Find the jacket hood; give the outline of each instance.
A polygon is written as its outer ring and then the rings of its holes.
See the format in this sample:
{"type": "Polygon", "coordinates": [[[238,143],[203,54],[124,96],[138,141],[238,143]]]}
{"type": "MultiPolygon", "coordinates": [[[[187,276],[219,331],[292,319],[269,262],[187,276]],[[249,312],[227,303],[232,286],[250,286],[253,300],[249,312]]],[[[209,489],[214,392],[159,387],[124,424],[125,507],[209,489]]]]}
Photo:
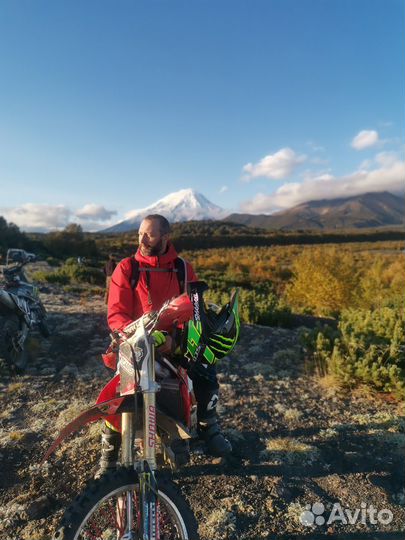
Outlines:
{"type": "Polygon", "coordinates": [[[171,266],[174,261],[178,256],[177,252],[171,242],[169,240],[167,252],[163,254],[158,256],[146,256],[142,255],[139,248],[138,249],[135,255],[135,259],[139,262],[147,265],[153,267],[171,266]]]}

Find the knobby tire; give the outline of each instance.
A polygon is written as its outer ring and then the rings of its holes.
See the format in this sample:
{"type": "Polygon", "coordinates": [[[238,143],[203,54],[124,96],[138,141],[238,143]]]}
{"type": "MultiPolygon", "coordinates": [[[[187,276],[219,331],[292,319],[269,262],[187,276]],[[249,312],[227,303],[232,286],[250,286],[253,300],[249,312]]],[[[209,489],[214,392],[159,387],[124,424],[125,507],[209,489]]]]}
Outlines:
{"type": "MultiPolygon", "coordinates": [[[[124,531],[117,534],[117,501],[120,494],[124,494],[131,490],[139,494],[139,481],[137,473],[133,469],[121,468],[113,471],[109,471],[97,480],[92,480],[87,486],[84,492],[78,496],[69,509],[65,512],[58,529],[54,535],[53,540],[86,540],[90,538],[108,540],[118,540],[124,531]]],[[[161,540],[198,540],[197,523],[188,505],[172,481],[157,473],[160,512],[161,540]]],[[[137,511],[135,500],[135,516],[137,511]]],[[[134,498],[139,502],[136,494],[134,498]]]]}

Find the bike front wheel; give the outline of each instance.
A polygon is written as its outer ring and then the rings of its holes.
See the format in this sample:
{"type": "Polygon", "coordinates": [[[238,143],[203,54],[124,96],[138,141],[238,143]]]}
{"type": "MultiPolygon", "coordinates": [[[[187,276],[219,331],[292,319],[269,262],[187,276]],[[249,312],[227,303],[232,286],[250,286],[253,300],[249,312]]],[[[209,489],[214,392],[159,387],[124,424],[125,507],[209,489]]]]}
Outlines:
{"type": "MultiPolygon", "coordinates": [[[[140,538],[140,526],[141,520],[139,499],[139,481],[137,473],[133,470],[123,468],[114,471],[110,471],[97,480],[92,481],[66,512],[57,531],[53,536],[53,540],[85,540],[89,539],[112,540],[119,540],[129,533],[133,535],[124,537],[140,538]],[[127,508],[130,500],[132,504],[133,511],[128,513],[127,508]],[[128,523],[128,515],[132,516],[131,523],[128,523]]],[[[160,540],[198,540],[197,525],[194,516],[185,500],[171,481],[165,478],[157,476],[158,488],[158,515],[160,535],[160,540]]]]}

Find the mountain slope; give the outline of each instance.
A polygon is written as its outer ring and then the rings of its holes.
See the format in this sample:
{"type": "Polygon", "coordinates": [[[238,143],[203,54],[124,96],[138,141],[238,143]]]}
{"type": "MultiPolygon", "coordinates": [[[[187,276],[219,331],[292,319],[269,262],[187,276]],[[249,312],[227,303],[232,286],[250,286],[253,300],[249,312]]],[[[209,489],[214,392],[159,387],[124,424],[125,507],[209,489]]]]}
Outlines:
{"type": "Polygon", "coordinates": [[[381,192],[377,193],[369,193],[350,197],[306,202],[289,209],[269,215],[232,214],[224,220],[254,227],[262,227],[268,229],[322,229],[361,228],[394,225],[400,225],[404,223],[404,199],[388,192],[381,192]]]}
{"type": "Polygon", "coordinates": [[[131,231],[138,228],[140,223],[145,216],[149,214],[160,214],[166,217],[171,223],[195,220],[218,219],[223,218],[226,213],[222,208],[212,203],[201,194],[191,189],[185,189],[170,194],[145,208],[132,211],[129,218],[101,232],[114,233],[131,231]]]}

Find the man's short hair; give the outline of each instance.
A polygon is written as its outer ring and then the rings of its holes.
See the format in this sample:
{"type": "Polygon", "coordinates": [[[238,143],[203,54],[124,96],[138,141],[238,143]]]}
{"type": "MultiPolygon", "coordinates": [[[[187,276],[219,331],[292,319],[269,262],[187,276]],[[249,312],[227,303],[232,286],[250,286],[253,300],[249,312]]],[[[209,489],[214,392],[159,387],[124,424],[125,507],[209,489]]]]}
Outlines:
{"type": "Polygon", "coordinates": [[[161,235],[169,234],[171,230],[170,225],[168,221],[164,216],[157,214],[150,214],[143,219],[151,221],[154,220],[158,221],[161,235]]]}

